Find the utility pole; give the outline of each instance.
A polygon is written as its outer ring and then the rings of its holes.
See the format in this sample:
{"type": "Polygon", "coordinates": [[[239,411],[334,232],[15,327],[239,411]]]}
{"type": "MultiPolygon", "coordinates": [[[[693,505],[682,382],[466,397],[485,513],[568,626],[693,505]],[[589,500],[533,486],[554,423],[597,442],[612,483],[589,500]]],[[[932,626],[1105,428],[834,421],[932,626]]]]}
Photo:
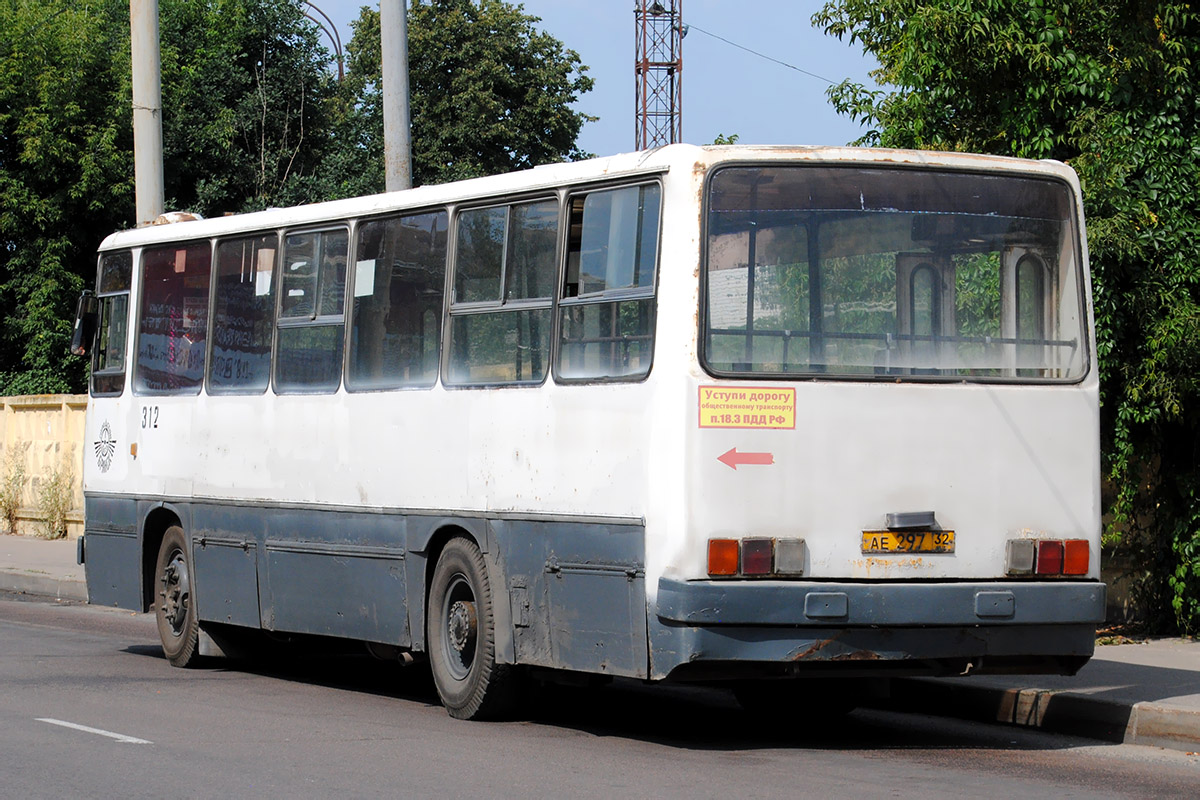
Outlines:
{"type": "Polygon", "coordinates": [[[131,0],[130,7],[132,70],[132,102],[133,112],[136,222],[139,227],[151,224],[164,210],[164,188],[162,154],[161,87],[158,24],[158,0],[131,0]]]}
{"type": "Polygon", "coordinates": [[[635,120],[635,148],[639,150],[682,141],[682,42],[685,31],[682,22],[682,0],[637,0],[635,11],[636,56],[635,60],[636,97],[635,120]]]}
{"type": "Polygon", "coordinates": [[[380,0],[385,173],[385,185],[388,192],[411,188],[412,179],[407,32],[407,13],[405,0],[380,0]]]}

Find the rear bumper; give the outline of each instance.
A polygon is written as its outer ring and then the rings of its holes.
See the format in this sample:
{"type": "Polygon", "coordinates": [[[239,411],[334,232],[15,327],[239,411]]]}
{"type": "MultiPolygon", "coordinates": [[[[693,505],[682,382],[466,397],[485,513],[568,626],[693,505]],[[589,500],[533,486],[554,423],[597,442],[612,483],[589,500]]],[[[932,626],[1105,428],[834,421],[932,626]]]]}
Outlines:
{"type": "Polygon", "coordinates": [[[1093,653],[1095,627],[1105,616],[1105,585],[1094,582],[1037,582],[905,583],[870,584],[769,581],[680,581],[661,578],[651,626],[651,671],[654,678],[705,679],[748,677],[782,677],[799,674],[868,675],[886,674],[937,675],[982,672],[1074,673],[1093,653]]]}

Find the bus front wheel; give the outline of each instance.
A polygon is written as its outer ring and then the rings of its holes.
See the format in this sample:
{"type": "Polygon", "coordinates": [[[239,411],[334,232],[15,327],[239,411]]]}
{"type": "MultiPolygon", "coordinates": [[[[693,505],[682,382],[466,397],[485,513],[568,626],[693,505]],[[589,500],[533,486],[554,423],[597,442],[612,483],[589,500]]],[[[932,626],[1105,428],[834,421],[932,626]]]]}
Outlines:
{"type": "Polygon", "coordinates": [[[194,663],[198,656],[198,621],[192,593],[192,568],[185,535],[181,527],[172,525],[165,533],[160,547],[155,570],[156,591],[155,614],[164,654],[171,664],[178,667],[186,667],[194,663]]]}
{"type": "Polygon", "coordinates": [[[456,538],[448,542],[438,560],[432,576],[427,615],[427,642],[430,664],[437,691],[449,715],[459,719],[482,719],[500,716],[510,709],[515,700],[515,676],[511,665],[497,663],[492,593],[483,556],[475,544],[466,538],[456,538]]]}

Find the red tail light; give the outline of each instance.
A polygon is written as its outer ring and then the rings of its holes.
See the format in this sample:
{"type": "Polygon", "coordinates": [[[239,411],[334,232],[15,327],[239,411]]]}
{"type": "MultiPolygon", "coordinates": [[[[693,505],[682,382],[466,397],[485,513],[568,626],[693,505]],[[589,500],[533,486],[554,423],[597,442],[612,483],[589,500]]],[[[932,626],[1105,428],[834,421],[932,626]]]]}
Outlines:
{"type": "Polygon", "coordinates": [[[759,576],[771,574],[774,570],[774,543],[772,539],[766,538],[748,538],[742,541],[742,574],[749,576],[759,576]]]}
{"type": "Polygon", "coordinates": [[[1037,544],[1037,552],[1035,573],[1039,575],[1057,575],[1063,573],[1063,557],[1064,551],[1063,542],[1059,540],[1040,540],[1037,544]]]}

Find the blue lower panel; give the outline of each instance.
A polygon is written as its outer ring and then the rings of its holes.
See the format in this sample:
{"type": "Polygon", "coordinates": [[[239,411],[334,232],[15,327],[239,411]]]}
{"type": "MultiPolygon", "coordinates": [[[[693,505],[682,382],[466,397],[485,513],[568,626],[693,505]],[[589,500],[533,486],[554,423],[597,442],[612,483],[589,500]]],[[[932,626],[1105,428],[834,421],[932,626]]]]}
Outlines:
{"type": "Polygon", "coordinates": [[[269,507],[199,502],[186,505],[192,520],[191,538],[197,608],[201,619],[278,631],[336,636],[405,646],[409,644],[404,564],[405,518],[400,515],[321,508],[269,507]]]}
{"type": "Polygon", "coordinates": [[[611,675],[647,677],[649,673],[644,528],[635,521],[498,519],[449,511],[425,514],[308,506],[252,506],[229,502],[109,497],[89,501],[87,562],[93,602],[141,609],[143,570],[153,566],[154,553],[143,553],[141,530],[150,514],[172,514],[180,520],[188,537],[193,563],[192,590],[200,620],[280,631],[343,637],[423,650],[425,582],[436,561],[437,547],[449,534],[473,536],[487,559],[496,603],[497,653],[507,662],[611,675]]]}
{"type": "Polygon", "coordinates": [[[823,583],[792,581],[683,581],[664,578],[659,581],[657,616],[668,622],[707,625],[894,625],[1055,624],[1104,622],[1105,616],[1105,585],[1097,582],[978,582],[944,583],[903,582],[885,583],[823,583]]]}
{"type": "Polygon", "coordinates": [[[650,626],[652,678],[664,678],[684,666],[683,672],[700,673],[706,664],[709,675],[732,675],[738,666],[761,665],[763,674],[790,674],[787,670],[826,670],[835,674],[897,672],[912,674],[941,674],[950,669],[988,669],[988,665],[1031,672],[1073,672],[1092,654],[1095,626],[1105,618],[1105,585],[1093,582],[857,583],[826,583],[774,581],[682,581],[661,578],[655,613],[650,626]]]}
{"type": "Polygon", "coordinates": [[[257,628],[260,622],[257,569],[257,544],[244,540],[218,540],[201,536],[193,539],[193,559],[196,578],[194,589],[200,619],[257,628]]]}
{"type": "Polygon", "coordinates": [[[143,610],[141,574],[141,548],[138,536],[136,499],[129,498],[93,497],[89,496],[85,498],[85,527],[84,538],[85,572],[89,601],[94,604],[137,610],[143,610]]]}
{"type": "Polygon", "coordinates": [[[136,535],[93,532],[85,532],[85,572],[89,602],[94,604],[142,611],[141,584],[141,549],[136,535]]]}
{"type": "Polygon", "coordinates": [[[740,676],[855,675],[939,675],[994,671],[1032,673],[1073,674],[1094,652],[1095,625],[1072,625],[820,628],[765,626],[680,626],[651,621],[652,678],[723,679],[740,676]]]}
{"type": "Polygon", "coordinates": [[[268,541],[266,545],[266,570],[268,585],[262,608],[263,627],[274,630],[343,637],[401,645],[408,645],[403,554],[401,550],[370,549],[341,545],[319,547],[311,543],[268,541]]]}
{"type": "Polygon", "coordinates": [[[648,669],[644,559],[644,529],[639,525],[627,525],[491,520],[489,524],[507,580],[516,663],[610,675],[646,677],[648,669]]]}

